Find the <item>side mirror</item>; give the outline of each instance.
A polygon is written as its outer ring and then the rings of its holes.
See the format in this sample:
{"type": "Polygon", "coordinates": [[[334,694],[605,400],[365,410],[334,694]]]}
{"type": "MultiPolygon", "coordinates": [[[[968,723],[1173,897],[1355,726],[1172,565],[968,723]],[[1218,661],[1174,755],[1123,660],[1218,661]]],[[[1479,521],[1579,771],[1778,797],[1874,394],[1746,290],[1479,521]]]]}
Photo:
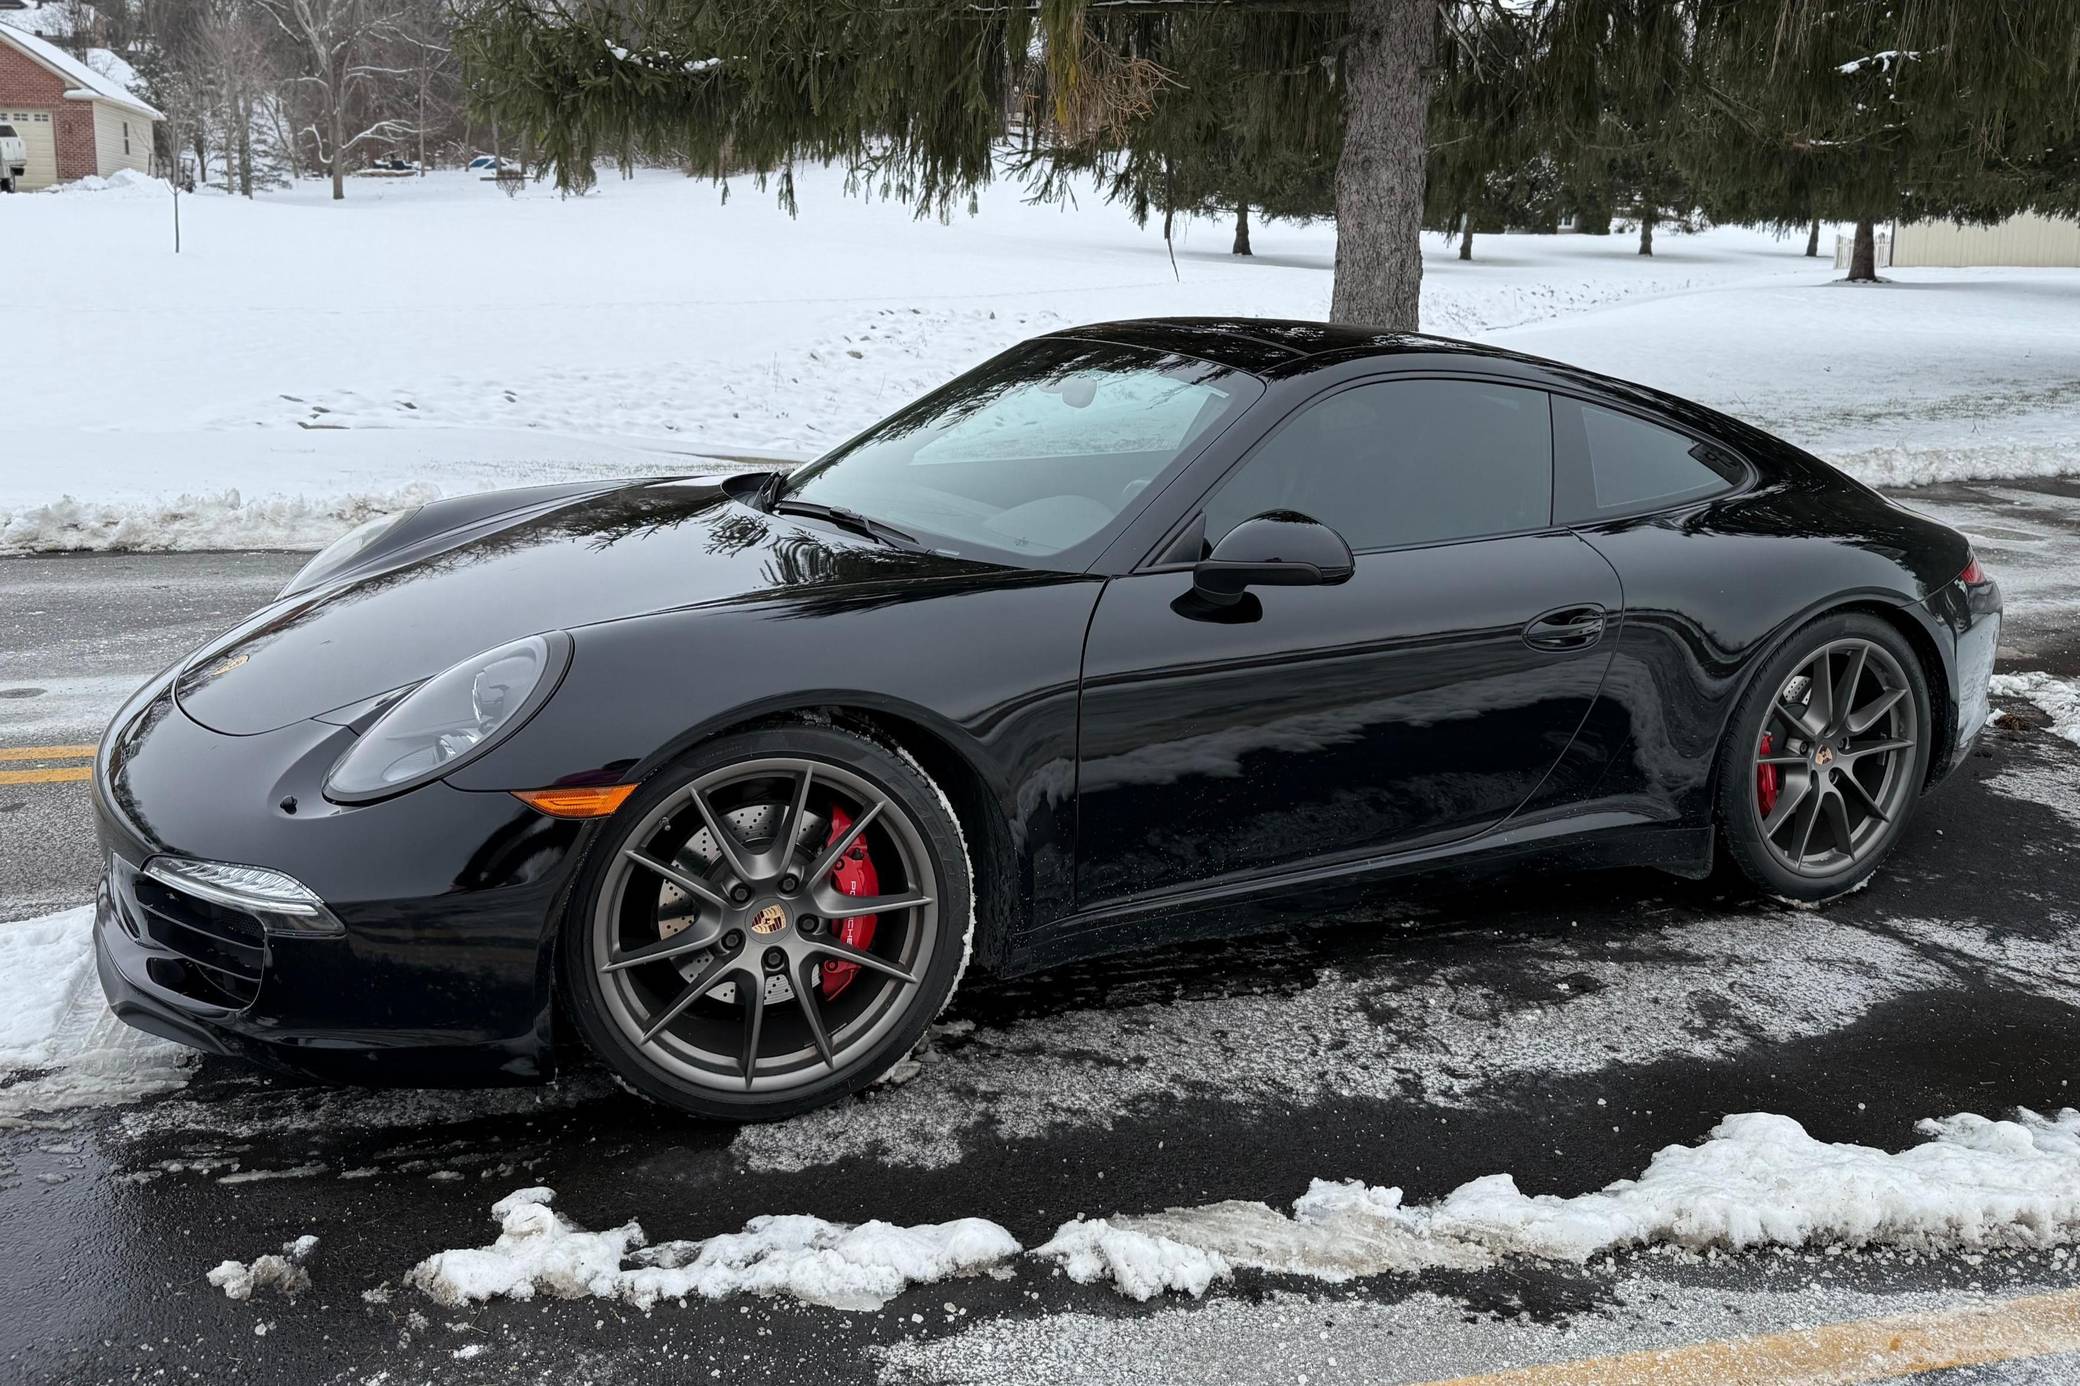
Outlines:
{"type": "Polygon", "coordinates": [[[1356,568],[1350,547],[1336,531],[1309,516],[1291,511],[1269,511],[1242,522],[1221,539],[1211,554],[1194,567],[1194,590],[1201,598],[1218,605],[1236,602],[1249,587],[1258,586],[1334,585],[1351,579],[1356,568]]]}

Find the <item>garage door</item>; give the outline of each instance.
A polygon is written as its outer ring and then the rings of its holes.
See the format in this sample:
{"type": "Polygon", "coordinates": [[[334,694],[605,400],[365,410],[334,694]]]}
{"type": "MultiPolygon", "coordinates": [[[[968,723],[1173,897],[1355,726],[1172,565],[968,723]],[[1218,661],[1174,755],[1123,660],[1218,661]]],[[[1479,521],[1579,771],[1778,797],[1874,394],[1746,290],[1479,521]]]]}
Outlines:
{"type": "Polygon", "coordinates": [[[26,172],[21,185],[24,190],[47,187],[56,182],[55,128],[51,113],[46,110],[11,110],[0,106],[0,124],[10,125],[25,142],[27,153],[26,172]]]}

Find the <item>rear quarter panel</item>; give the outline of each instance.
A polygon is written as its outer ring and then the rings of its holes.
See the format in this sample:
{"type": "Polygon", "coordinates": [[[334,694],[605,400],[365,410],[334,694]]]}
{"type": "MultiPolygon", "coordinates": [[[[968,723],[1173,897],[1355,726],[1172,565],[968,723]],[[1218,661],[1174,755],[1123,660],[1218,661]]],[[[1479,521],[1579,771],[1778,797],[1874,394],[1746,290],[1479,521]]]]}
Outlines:
{"type": "Polygon", "coordinates": [[[1902,508],[1787,446],[1746,429],[1736,441],[1762,474],[1752,487],[1731,497],[1665,513],[1585,526],[1578,531],[1613,563],[1623,584],[1625,615],[1603,699],[1583,733],[1611,746],[1610,766],[1594,797],[1634,799],[1675,820],[1708,820],[1713,762],[1733,707],[1766,654],[1798,627],[1828,611],[1859,605],[1887,612],[1929,658],[1931,699],[1949,705],[1954,698],[1953,647],[1946,628],[1926,605],[1963,567],[1967,548],[1960,535],[1902,508]]]}

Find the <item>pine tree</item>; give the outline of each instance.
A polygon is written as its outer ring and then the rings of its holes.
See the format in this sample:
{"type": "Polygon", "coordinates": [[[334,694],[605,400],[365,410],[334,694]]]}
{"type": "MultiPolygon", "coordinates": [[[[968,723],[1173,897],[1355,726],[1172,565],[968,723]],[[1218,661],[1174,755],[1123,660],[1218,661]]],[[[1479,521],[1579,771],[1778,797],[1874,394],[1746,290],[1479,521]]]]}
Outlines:
{"type": "Polygon", "coordinates": [[[1820,217],[1856,223],[1850,280],[1876,280],[1875,227],[1894,218],[1931,217],[1990,222],[2022,210],[2070,211],[2080,199],[2072,153],[2080,144],[2080,14],[2070,0],[1985,0],[1971,5],[1919,0],[1790,0],[1760,7],[1737,0],[1699,0],[1697,16],[1698,66],[1713,99],[1687,140],[1691,166],[1714,216],[1803,228],[1820,217]]]}

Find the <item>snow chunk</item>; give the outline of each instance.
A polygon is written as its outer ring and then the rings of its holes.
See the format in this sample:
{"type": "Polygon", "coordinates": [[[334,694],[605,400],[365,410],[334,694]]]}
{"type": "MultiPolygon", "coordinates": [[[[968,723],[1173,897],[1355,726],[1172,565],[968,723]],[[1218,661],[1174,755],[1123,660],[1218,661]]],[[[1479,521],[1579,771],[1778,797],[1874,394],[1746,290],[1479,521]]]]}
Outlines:
{"type": "Polygon", "coordinates": [[[2080,745],[2080,679],[2062,679],[2041,670],[2015,674],[1994,674],[1989,681],[1989,693],[1995,696],[2024,698],[2050,715],[2054,734],[2080,745]]]}
{"type": "Polygon", "coordinates": [[[1085,1283],[1109,1278],[1123,1294],[1141,1301],[1166,1288],[1201,1294],[1209,1281],[1242,1266],[1336,1281],[1388,1271],[1479,1267],[1508,1254],[1577,1262],[1620,1249],[1665,1243],[1695,1249],[1821,1244],[1888,1245],[1933,1251],[2046,1246],[2080,1237],[2080,1113],[2068,1108],[2052,1118],[2023,1109],[2005,1122],[1966,1113],[1917,1123],[1925,1142],[1899,1154],[1814,1139],[1792,1118],[1765,1113],[1728,1115],[1699,1146],[1666,1146],[1636,1180],[1621,1180],[1600,1191],[1569,1197],[1523,1194],[1508,1173],[1464,1183],[1437,1204],[1405,1208],[1398,1189],[1316,1180],[1287,1217],[1260,1203],[1233,1201],[1164,1213],[1069,1223],[1035,1253],[1061,1260],[1071,1277],[1085,1283]]]}
{"type": "Polygon", "coordinates": [[[1136,1229],[1129,1218],[1088,1220],[1080,1218],[1062,1225],[1050,1241],[1034,1250],[1033,1254],[1059,1261],[1065,1273],[1078,1283],[1089,1284],[1109,1279],[1124,1296],[1143,1302],[1164,1291],[1181,1291],[1198,1297],[1215,1281],[1232,1275],[1232,1264],[1219,1252],[1136,1229]]]}
{"type": "Polygon", "coordinates": [[[207,1273],[208,1283],[222,1290],[229,1299],[248,1300],[256,1289],[270,1289],[292,1298],[310,1287],[310,1278],[304,1264],[320,1239],[307,1233],[283,1244],[280,1254],[266,1253],[249,1263],[226,1259],[207,1273]]]}
{"type": "Polygon", "coordinates": [[[661,1299],[721,1298],[740,1293],[789,1294],[807,1301],[848,1309],[878,1308],[913,1283],[929,1283],[995,1266],[1019,1252],[1019,1244],[1001,1226],[975,1217],[903,1228],[876,1220],[853,1227],[805,1215],[756,1216],[741,1232],[651,1245],[636,1221],[602,1232],[587,1231],[553,1209],[554,1190],[532,1186],[514,1191],[492,1207],[502,1232],[490,1247],[443,1251],[417,1265],[406,1279],[440,1303],[451,1305],[497,1297],[528,1299],[540,1292],[566,1298],[618,1298],[647,1309],[661,1299]]]}
{"type": "Polygon", "coordinates": [[[48,916],[0,925],[0,1117],[35,1111],[129,1102],[183,1085],[198,1055],[182,1047],[129,1028],[109,1012],[94,972],[91,908],[81,907],[48,916]]]}

